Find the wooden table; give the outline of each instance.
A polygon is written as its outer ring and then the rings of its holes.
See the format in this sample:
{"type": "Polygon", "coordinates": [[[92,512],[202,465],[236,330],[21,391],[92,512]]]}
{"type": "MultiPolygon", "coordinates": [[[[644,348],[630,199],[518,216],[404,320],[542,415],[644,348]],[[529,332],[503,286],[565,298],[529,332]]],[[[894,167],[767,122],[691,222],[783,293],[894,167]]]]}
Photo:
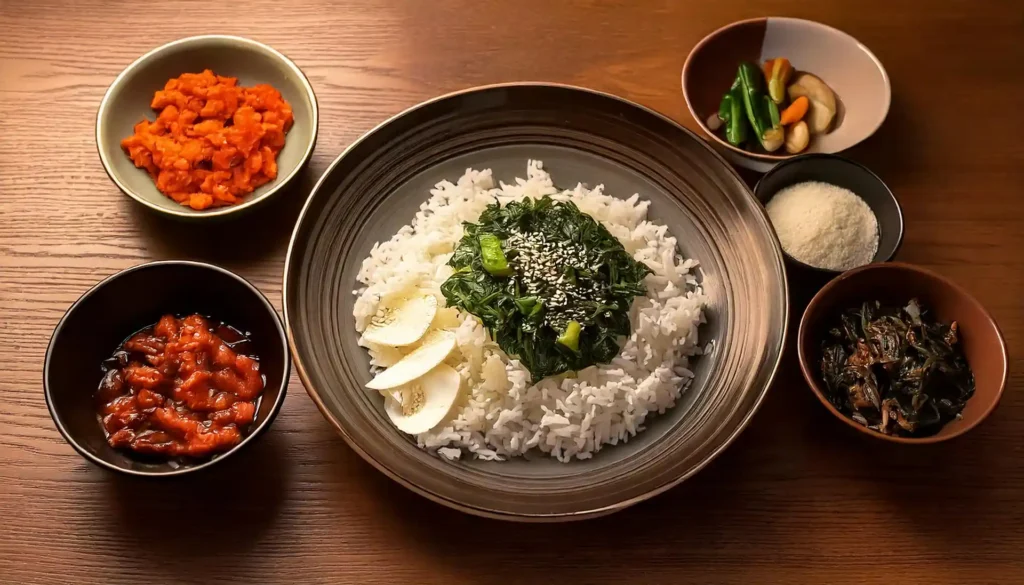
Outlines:
{"type": "Polygon", "coordinates": [[[0,583],[503,583],[1024,583],[1024,337],[1024,217],[1023,12],[1018,2],[853,0],[809,3],[782,0],[589,2],[379,0],[347,3],[201,2],[162,0],[146,2],[0,1],[0,583]],[[904,449],[856,439],[813,401],[789,352],[764,407],[744,435],[703,473],[664,495],[608,518],[567,525],[518,525],[478,519],[437,506],[395,484],[366,464],[335,435],[294,377],[282,413],[263,441],[210,473],[172,482],[145,482],[112,475],[87,463],[62,440],[46,411],[41,384],[41,362],[51,330],[68,306],[93,283],[116,271],[151,259],[192,258],[217,262],[253,280],[279,306],[285,245],[302,198],[300,192],[227,229],[227,247],[207,230],[156,219],[117,191],[100,166],[93,139],[95,110],[106,87],[123,67],[149,48],[184,35],[218,32],[250,36],[283,50],[306,71],[320,99],[320,138],[304,189],[347,144],[385,118],[430,96],[479,84],[516,80],[548,80],[588,86],[629,97],[694,128],[679,90],[679,70],[688,51],[706,32],[733,20],[767,14],[807,17],[842,28],[872,48],[892,76],[893,101],[888,120],[877,135],[848,154],[877,171],[901,198],[908,222],[901,258],[944,272],[974,292],[1000,322],[1010,348],[1012,376],[1000,409],[976,431],[947,445],[904,449]]]}

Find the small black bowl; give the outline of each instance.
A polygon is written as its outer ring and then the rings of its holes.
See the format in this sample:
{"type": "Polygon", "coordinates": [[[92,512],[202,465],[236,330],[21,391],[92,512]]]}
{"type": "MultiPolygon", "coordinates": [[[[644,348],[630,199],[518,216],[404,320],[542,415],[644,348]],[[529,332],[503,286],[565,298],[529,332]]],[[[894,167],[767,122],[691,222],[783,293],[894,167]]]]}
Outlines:
{"type": "Polygon", "coordinates": [[[54,330],[45,357],[43,379],[46,403],[57,428],[70,445],[88,460],[102,467],[136,476],[168,476],[184,474],[211,466],[243,448],[269,427],[279,411],[286,393],[291,364],[286,337],[280,318],[271,304],[252,284],[229,271],[209,264],[186,261],[162,261],[139,265],[114,274],[94,286],[71,306],[54,330]],[[254,422],[241,443],[224,453],[193,463],[136,458],[128,452],[109,447],[98,419],[93,396],[102,378],[101,363],[110,356],[126,338],[168,313],[179,315],[198,313],[250,333],[252,352],[259,358],[261,371],[266,381],[254,422]]]}
{"type": "MultiPolygon", "coordinates": [[[[780,163],[762,177],[755,186],[754,194],[764,206],[778,191],[795,184],[810,181],[818,181],[832,184],[852,191],[864,200],[874,213],[879,227],[879,247],[871,263],[892,261],[901,246],[904,233],[904,223],[902,209],[894,194],[880,178],[866,167],[856,162],[834,154],[815,153],[798,156],[780,163]]],[[[794,266],[831,277],[842,272],[815,267],[796,260],[784,251],[786,260],[794,266]]]]}

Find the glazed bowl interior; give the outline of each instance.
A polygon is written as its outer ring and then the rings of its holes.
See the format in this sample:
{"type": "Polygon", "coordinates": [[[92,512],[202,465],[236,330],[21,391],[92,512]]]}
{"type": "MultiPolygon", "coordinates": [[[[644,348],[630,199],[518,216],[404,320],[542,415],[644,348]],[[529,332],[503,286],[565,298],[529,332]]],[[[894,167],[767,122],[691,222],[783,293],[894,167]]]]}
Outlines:
{"type": "Polygon", "coordinates": [[[290,357],[281,321],[270,303],[249,282],[227,271],[207,264],[179,261],[169,261],[140,265],[118,273],[104,280],[83,295],[67,312],[52,335],[44,366],[44,387],[48,407],[58,429],[69,443],[86,458],[102,467],[135,475],[159,476],[180,474],[207,467],[238,451],[266,429],[275,417],[284,398],[290,370],[290,357]],[[133,457],[129,452],[110,448],[99,422],[93,397],[102,378],[101,364],[132,334],[155,323],[165,314],[183,316],[198,313],[251,334],[253,354],[258,357],[265,384],[254,421],[242,442],[230,450],[213,458],[186,464],[133,457]]]}
{"type": "Polygon", "coordinates": [[[916,444],[938,442],[958,436],[973,428],[989,415],[999,402],[1006,383],[1008,357],[1004,340],[998,326],[982,305],[965,290],[948,279],[926,269],[903,263],[870,264],[847,272],[830,281],[811,301],[803,315],[798,332],[798,352],[801,369],[813,392],[830,412],[848,425],[873,437],[895,442],[916,444]],[[836,409],[824,395],[825,386],[820,373],[821,341],[842,310],[875,300],[888,305],[904,306],[913,298],[917,298],[939,322],[957,321],[963,350],[975,378],[976,392],[967,402],[960,419],[949,422],[935,435],[913,438],[884,435],[860,425],[836,409]]]}
{"type": "Polygon", "coordinates": [[[131,64],[115,79],[101,102],[96,121],[96,141],[101,161],[111,179],[125,193],[154,211],[187,219],[210,218],[237,212],[267,198],[290,182],[308,161],[316,142],[318,119],[317,103],[312,87],[300,69],[284,55],[261,43],[238,37],[210,35],[178,40],[154,49],[131,64]],[[177,203],[158,190],[154,181],[144,169],[137,168],[120,146],[121,140],[132,135],[136,124],[143,119],[155,120],[157,113],[150,106],[155,92],[162,89],[167,81],[184,73],[197,73],[209,68],[218,75],[238,78],[238,83],[244,87],[266,82],[277,89],[293,108],[294,124],[287,134],[285,144],[278,156],[278,177],[258,188],[240,204],[198,211],[177,203]]]}
{"type": "MultiPolygon", "coordinates": [[[[892,260],[896,255],[902,243],[904,232],[904,224],[901,206],[893,193],[881,179],[863,165],[836,155],[810,154],[792,158],[776,166],[761,178],[755,187],[755,195],[765,206],[779,191],[796,184],[811,181],[828,183],[850,190],[864,200],[873,213],[878,223],[879,245],[871,262],[884,262],[892,260]]],[[[809,266],[786,253],[786,258],[789,263],[802,269],[833,275],[841,272],[809,266]]]]}
{"type": "Polygon", "coordinates": [[[760,65],[769,58],[787,57],[796,70],[815,74],[832,88],[837,98],[837,116],[830,133],[813,136],[806,152],[836,153],[848,149],[872,135],[884,121],[890,105],[891,91],[888,76],[880,61],[863,45],[850,35],[820,23],[795,18],[767,17],[736,22],[714,31],[698,43],[687,58],[682,75],[682,87],[687,106],[703,132],[732,162],[763,172],[775,164],[792,156],[784,152],[768,153],[751,152],[729,144],[720,133],[709,130],[705,124],[709,116],[717,112],[722,96],[731,86],[740,63],[745,60],[760,65]]]}
{"type": "Polygon", "coordinates": [[[739,178],[700,140],[667,119],[617,98],[577,88],[536,84],[491,86],[443,97],[408,111],[364,137],[336,160],[314,190],[294,231],[285,270],[285,316],[300,377],[325,416],[363,457],[401,483],[432,499],[471,513],[510,519],[563,519],[609,512],[659,492],[700,469],[744,427],[765,393],[780,356],[788,306],[781,252],[763,212],[739,178]],[[412,439],[396,431],[384,413],[381,396],[362,387],[371,379],[367,354],[359,345],[352,314],[358,269],[376,241],[385,240],[410,221],[437,181],[457,179],[467,168],[492,169],[497,181],[525,177],[528,159],[540,159],[559,187],[604,184],[608,193],[624,198],[636,193],[652,202],[650,217],[669,226],[684,256],[701,259],[699,278],[710,301],[701,338],[710,351],[694,363],[695,381],[676,407],[648,421],[646,430],[622,445],[606,447],[592,459],[562,464],[540,453],[504,462],[484,462],[467,457],[454,464],[418,448],[412,439]]]}

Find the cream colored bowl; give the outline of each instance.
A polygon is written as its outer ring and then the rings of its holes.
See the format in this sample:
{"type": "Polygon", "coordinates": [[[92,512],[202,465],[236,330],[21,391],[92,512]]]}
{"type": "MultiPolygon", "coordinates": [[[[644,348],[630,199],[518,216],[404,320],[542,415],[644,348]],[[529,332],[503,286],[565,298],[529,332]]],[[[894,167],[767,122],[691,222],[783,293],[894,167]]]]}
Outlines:
{"type": "Polygon", "coordinates": [[[813,137],[805,153],[839,153],[859,143],[872,135],[885,120],[891,102],[891,90],[888,75],[876,56],[853,37],[839,30],[816,22],[794,18],[766,17],[735,22],[713,32],[700,41],[689,54],[682,70],[682,89],[688,107],[709,141],[733,163],[756,171],[765,172],[777,163],[797,155],[750,152],[727,143],[720,132],[714,132],[706,127],[707,118],[717,111],[722,96],[731,86],[741,61],[750,61],[760,66],[767,59],[781,57],[789,59],[795,70],[812,73],[820,78],[832,88],[837,98],[837,116],[831,132],[813,137]]]}
{"type": "Polygon", "coordinates": [[[207,219],[236,213],[256,205],[282,190],[297,177],[310,158],[316,143],[318,123],[318,106],[312,86],[299,68],[283,54],[266,45],[246,38],[222,35],[203,35],[176,40],[151,50],[130,65],[114,80],[101,101],[96,119],[96,141],[100,159],[111,180],[126,194],[147,208],[166,215],[189,220],[207,219]],[[294,123],[286,136],[286,142],[277,159],[278,175],[276,179],[258,188],[241,202],[230,206],[196,210],[179,204],[158,190],[153,180],[144,169],[137,168],[120,146],[122,139],[132,135],[134,126],[144,118],[154,120],[157,114],[149,107],[155,91],[162,89],[167,80],[188,72],[197,73],[209,68],[219,75],[237,77],[242,85],[269,84],[277,88],[293,108],[294,123]]]}

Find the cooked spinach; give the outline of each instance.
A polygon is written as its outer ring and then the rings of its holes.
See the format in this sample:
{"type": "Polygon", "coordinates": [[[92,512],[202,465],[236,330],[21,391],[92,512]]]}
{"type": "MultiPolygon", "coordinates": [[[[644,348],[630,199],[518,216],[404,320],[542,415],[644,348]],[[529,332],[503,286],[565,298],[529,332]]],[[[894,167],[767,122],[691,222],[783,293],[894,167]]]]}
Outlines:
{"type": "Polygon", "coordinates": [[[611,361],[619,352],[621,338],[630,334],[629,310],[634,297],[647,293],[642,280],[652,271],[642,263],[636,261],[607,229],[572,203],[543,198],[489,205],[476,223],[464,223],[464,235],[448,263],[456,271],[440,288],[449,306],[457,307],[478,317],[506,354],[518,358],[536,379],[611,361]],[[503,255],[509,269],[498,269],[503,255]],[[500,242],[501,249],[495,250],[495,242],[500,242]]]}
{"type": "Polygon", "coordinates": [[[933,434],[959,415],[975,388],[974,378],[960,345],[957,323],[935,323],[926,309],[914,298],[904,307],[883,306],[878,302],[866,302],[842,313],[822,344],[821,370],[826,384],[828,398],[835,407],[857,422],[881,433],[904,436],[923,436],[933,434]]]}

